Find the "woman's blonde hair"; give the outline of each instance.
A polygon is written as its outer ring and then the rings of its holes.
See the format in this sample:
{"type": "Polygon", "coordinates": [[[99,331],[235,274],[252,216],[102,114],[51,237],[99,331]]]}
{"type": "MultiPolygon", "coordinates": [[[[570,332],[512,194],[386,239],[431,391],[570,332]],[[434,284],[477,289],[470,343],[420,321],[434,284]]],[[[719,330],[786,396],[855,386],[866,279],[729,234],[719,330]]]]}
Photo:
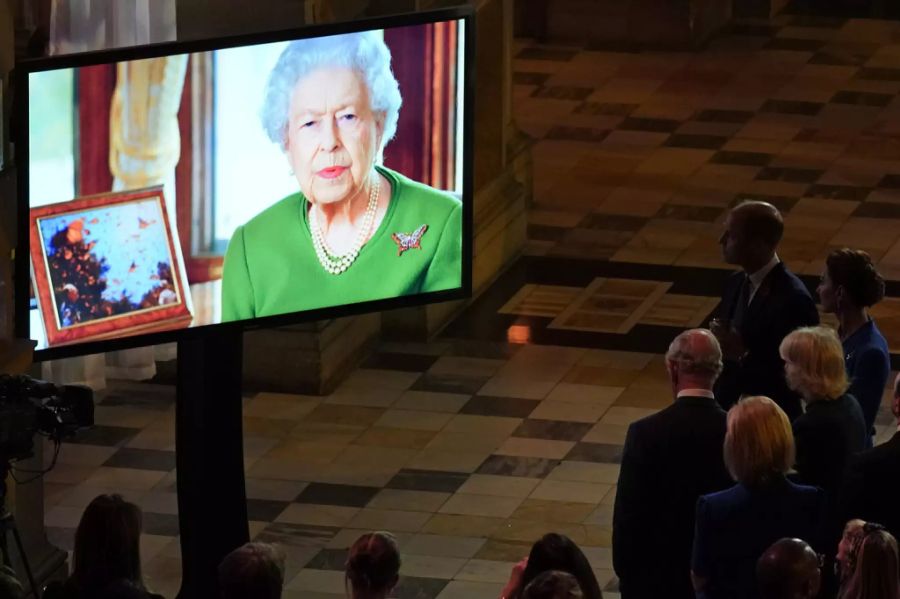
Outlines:
{"type": "Polygon", "coordinates": [[[843,347],[834,329],[823,326],[799,328],[787,335],[779,346],[782,359],[792,364],[795,368],[788,378],[788,384],[808,399],[837,399],[845,393],[849,385],[845,367],[843,347]]]}
{"type": "Polygon", "coordinates": [[[854,573],[846,586],[838,595],[843,599],[900,599],[900,553],[896,539],[882,527],[876,527],[870,530],[864,527],[862,540],[859,544],[854,573]]]}
{"type": "Polygon", "coordinates": [[[727,418],[727,429],[724,445],[724,460],[730,474],[735,481],[751,486],[764,485],[782,476],[792,467],[795,460],[795,444],[790,421],[782,409],[769,398],[762,396],[745,397],[729,410],[727,418]]]}

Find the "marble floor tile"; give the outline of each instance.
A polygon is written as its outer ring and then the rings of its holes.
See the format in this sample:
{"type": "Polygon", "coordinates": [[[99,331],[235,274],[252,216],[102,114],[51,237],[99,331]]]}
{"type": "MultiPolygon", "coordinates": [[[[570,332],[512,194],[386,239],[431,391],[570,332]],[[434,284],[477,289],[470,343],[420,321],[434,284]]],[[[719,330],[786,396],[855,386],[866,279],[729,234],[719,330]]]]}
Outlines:
{"type": "Polygon", "coordinates": [[[463,472],[470,473],[475,471],[492,452],[487,449],[472,451],[449,450],[426,448],[420,452],[407,463],[407,467],[412,469],[444,471],[449,472],[463,472]]]}
{"type": "Polygon", "coordinates": [[[515,519],[528,519],[547,523],[548,529],[552,529],[553,523],[563,522],[570,523],[581,523],[587,519],[594,510],[594,506],[590,503],[556,500],[529,498],[522,502],[511,517],[515,519]]]}
{"type": "Polygon", "coordinates": [[[408,511],[420,511],[433,513],[439,511],[440,507],[447,501],[451,494],[437,492],[394,489],[381,489],[367,505],[367,508],[408,511]]]}
{"type": "Polygon", "coordinates": [[[428,446],[437,434],[430,430],[417,430],[410,428],[391,428],[378,426],[371,428],[362,434],[354,441],[354,445],[394,448],[401,449],[414,449],[419,450],[428,446]]]}
{"type": "Polygon", "coordinates": [[[607,484],[583,482],[574,482],[558,480],[544,480],[533,491],[529,498],[542,500],[576,502],[591,504],[599,503],[610,490],[611,485],[607,484]]]}
{"type": "Polygon", "coordinates": [[[386,488],[391,489],[421,491],[441,493],[454,493],[465,483],[469,475],[464,472],[455,472],[427,470],[402,469],[386,484],[386,488]]]}
{"type": "Polygon", "coordinates": [[[469,494],[524,498],[529,495],[541,480],[541,478],[515,477],[485,474],[472,474],[458,490],[462,493],[469,494]]]}
{"type": "Polygon", "coordinates": [[[480,495],[472,495],[458,492],[448,499],[437,513],[463,515],[505,518],[510,516],[523,499],[516,497],[511,497],[480,495]]]}
{"type": "Polygon", "coordinates": [[[414,535],[410,541],[402,547],[405,555],[415,555],[466,559],[474,557],[487,542],[483,537],[470,537],[419,533],[414,535]]]}
{"type": "Polygon", "coordinates": [[[399,429],[408,429],[426,431],[438,431],[442,429],[452,417],[451,414],[439,412],[426,412],[413,410],[397,409],[389,409],[375,422],[375,426],[399,429]]]}
{"type": "MultiPolygon", "coordinates": [[[[571,403],[567,401],[553,401],[545,400],[540,403],[531,414],[531,418],[547,420],[576,422],[593,424],[599,420],[608,409],[611,404],[612,400],[606,405],[599,403],[571,403]]],[[[579,439],[584,435],[588,431],[584,431],[579,439]]],[[[559,396],[565,396],[561,392],[559,396]]]]}
{"type": "Polygon", "coordinates": [[[547,475],[547,480],[608,484],[616,484],[619,476],[619,465],[611,464],[564,460],[547,475]]]}
{"type": "Polygon", "coordinates": [[[504,526],[504,518],[440,513],[433,515],[420,531],[424,533],[439,535],[471,537],[476,536],[490,537],[504,526]]]}
{"type": "Polygon", "coordinates": [[[320,505],[308,503],[290,503],[278,516],[275,521],[281,523],[315,525],[319,526],[338,527],[346,526],[360,510],[354,507],[347,507],[332,505],[320,505]]]}
{"type": "Polygon", "coordinates": [[[393,405],[394,408],[406,410],[418,410],[434,412],[441,412],[454,414],[459,412],[463,405],[470,399],[470,395],[466,394],[448,393],[421,391],[405,391],[393,405]]]}
{"type": "Polygon", "coordinates": [[[346,525],[352,528],[359,528],[371,530],[384,530],[415,533],[421,531],[427,522],[433,517],[433,513],[416,511],[388,510],[365,508],[358,512],[346,525]]]}
{"type": "Polygon", "coordinates": [[[457,580],[473,582],[502,583],[506,583],[509,579],[512,568],[515,564],[510,562],[506,562],[478,559],[468,560],[456,577],[457,580]]]}
{"type": "Polygon", "coordinates": [[[559,460],[539,457],[529,457],[498,455],[490,455],[476,471],[480,474],[535,478],[543,478],[558,464],[559,460]]]}
{"type": "Polygon", "coordinates": [[[299,503],[328,505],[350,507],[364,507],[378,494],[379,488],[375,487],[320,483],[308,483],[293,500],[299,503]]]}
{"type": "Polygon", "coordinates": [[[496,451],[497,455],[513,456],[533,458],[561,459],[565,457],[575,445],[575,441],[568,441],[515,437],[511,437],[504,442],[496,451]]]}
{"type": "Polygon", "coordinates": [[[408,576],[434,578],[449,580],[454,578],[460,571],[467,562],[467,558],[461,558],[445,556],[405,555],[402,560],[400,572],[402,576],[408,576]]]}
{"type": "Polygon", "coordinates": [[[436,599],[495,599],[499,597],[505,583],[476,582],[457,580],[452,580],[448,584],[441,592],[436,599]]]}

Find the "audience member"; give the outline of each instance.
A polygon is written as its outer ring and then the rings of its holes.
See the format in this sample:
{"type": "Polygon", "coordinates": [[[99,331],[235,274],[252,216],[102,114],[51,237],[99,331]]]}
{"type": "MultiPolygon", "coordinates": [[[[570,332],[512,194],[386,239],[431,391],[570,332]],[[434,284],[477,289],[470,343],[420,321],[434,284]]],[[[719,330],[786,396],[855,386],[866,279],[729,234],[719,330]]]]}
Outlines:
{"type": "Polygon", "coordinates": [[[842,347],[835,331],[828,327],[820,326],[799,329],[789,334],[781,344],[780,353],[785,362],[785,377],[790,388],[800,393],[806,405],[806,412],[792,423],[796,446],[796,482],[822,487],[833,500],[843,480],[844,471],[851,456],[864,448],[867,431],[861,409],[855,398],[846,393],[848,386],[842,347]]]}
{"type": "Polygon", "coordinates": [[[345,568],[345,582],[350,588],[351,599],[385,599],[398,583],[401,560],[399,551],[395,538],[388,532],[373,532],[364,534],[357,539],[350,548],[345,568]]]}
{"type": "Polygon", "coordinates": [[[855,568],[857,554],[864,532],[863,532],[866,522],[860,519],[852,519],[844,525],[842,537],[838,545],[838,549],[835,561],[835,571],[839,585],[844,588],[852,575],[855,568]]]}
{"type": "Polygon", "coordinates": [[[552,570],[539,575],[524,589],[523,599],[582,599],[583,595],[576,578],[569,573],[552,570]]]}
{"type": "MultiPolygon", "coordinates": [[[[900,533],[900,480],[897,475],[900,471],[900,432],[895,433],[891,439],[884,443],[860,454],[851,459],[840,500],[840,513],[844,521],[850,518],[861,518],[882,523],[896,539],[900,533]]],[[[894,381],[894,389],[891,407],[900,431],[900,374],[894,381]]]]}
{"type": "Polygon", "coordinates": [[[820,536],[825,517],[825,495],[820,489],[793,484],[784,477],[794,461],[794,442],[790,423],[785,413],[768,397],[750,397],[743,399],[729,411],[724,449],[725,464],[737,484],[730,489],[703,496],[698,500],[691,572],[698,597],[713,599],[740,599],[758,597],[755,576],[756,561],[766,548],[781,537],[806,538],[814,548],[821,548],[820,536]]]}
{"type": "Polygon", "coordinates": [[[750,201],[738,205],[727,215],[724,232],[719,240],[725,262],[742,268],[727,281],[722,300],[710,327],[721,343],[726,365],[716,387],[716,398],[726,410],[744,395],[762,395],[772,398],[793,420],[801,413],[800,398],[786,386],[782,373],[783,365],[778,352],[779,344],[788,333],[799,327],[819,324],[815,303],[803,283],[780,262],[776,252],[784,227],[781,214],[773,205],[764,202],[750,201]]]}
{"type": "Polygon", "coordinates": [[[846,360],[846,368],[850,381],[849,393],[857,399],[864,415],[867,429],[866,448],[872,447],[875,420],[890,371],[890,360],[887,342],[868,313],[868,308],[876,304],[884,297],[885,283],[866,251],[843,248],[830,253],[826,260],[826,267],[817,290],[823,311],[835,314],[840,322],[838,331],[846,360]]]}
{"type": "Polygon", "coordinates": [[[761,599],[813,599],[818,596],[821,584],[821,575],[819,557],[805,541],[799,539],[783,538],[769,547],[757,561],[756,573],[761,599]]]}
{"type": "Polygon", "coordinates": [[[867,523],[863,527],[863,534],[855,558],[855,566],[847,583],[841,587],[838,597],[842,599],[900,599],[900,565],[898,565],[898,547],[896,539],[881,526],[867,523]]]}
{"type": "Polygon", "coordinates": [[[285,556],[276,546],[264,543],[247,543],[225,556],[218,568],[218,582],[221,599],[280,599],[284,582],[285,556]]]}
{"type": "Polygon", "coordinates": [[[660,597],[693,599],[694,593],[689,574],[696,502],[699,496],[729,487],[732,483],[724,464],[721,450],[726,432],[726,414],[716,402],[712,390],[715,381],[722,368],[721,351],[715,337],[706,329],[694,329],[681,334],[672,342],[666,355],[666,365],[675,398],[674,405],[630,425],[626,438],[618,482],[613,522],[613,563],[620,582],[622,599],[655,599],[660,597]]]}
{"type": "Polygon", "coordinates": [[[500,595],[504,599],[521,599],[525,588],[543,572],[555,570],[571,574],[577,580],[584,599],[603,599],[600,587],[589,562],[578,546],[566,536],[550,532],[534,543],[529,556],[514,566],[510,578],[500,595]]]}
{"type": "Polygon", "coordinates": [[[24,599],[25,595],[24,589],[17,579],[14,571],[10,568],[6,566],[0,565],[0,598],[7,599],[24,599]]]}
{"type": "Polygon", "coordinates": [[[94,599],[112,585],[125,581],[142,590],[146,590],[141,573],[140,540],[142,525],[142,513],[138,506],[125,500],[119,495],[98,495],[85,509],[75,534],[72,573],[64,583],[51,583],[43,594],[44,599],[94,599]]]}

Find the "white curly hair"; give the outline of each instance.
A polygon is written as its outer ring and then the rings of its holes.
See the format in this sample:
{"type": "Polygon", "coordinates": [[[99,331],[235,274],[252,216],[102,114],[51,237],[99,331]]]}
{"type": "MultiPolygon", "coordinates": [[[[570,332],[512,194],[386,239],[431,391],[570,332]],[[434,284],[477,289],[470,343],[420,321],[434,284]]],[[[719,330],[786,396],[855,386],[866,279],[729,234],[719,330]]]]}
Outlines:
{"type": "Polygon", "coordinates": [[[402,100],[398,83],[391,69],[391,54],[379,31],[361,32],[298,40],[290,43],[280,56],[269,77],[261,114],[262,124],[270,140],[286,150],[288,117],[291,95],[298,81],[310,73],[322,67],[341,67],[350,68],[362,75],[369,92],[372,110],[384,125],[380,152],[395,135],[402,100]]]}

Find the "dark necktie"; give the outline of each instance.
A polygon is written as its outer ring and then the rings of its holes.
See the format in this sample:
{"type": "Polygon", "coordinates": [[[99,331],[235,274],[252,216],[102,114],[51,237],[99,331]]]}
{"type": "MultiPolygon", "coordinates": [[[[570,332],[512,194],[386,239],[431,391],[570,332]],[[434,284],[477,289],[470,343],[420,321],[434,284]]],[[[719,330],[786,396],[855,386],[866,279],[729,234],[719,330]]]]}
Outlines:
{"type": "Polygon", "coordinates": [[[744,274],[739,293],[733,310],[732,319],[732,327],[736,330],[740,330],[748,307],[751,289],[752,284],[748,276],[744,274]]]}

